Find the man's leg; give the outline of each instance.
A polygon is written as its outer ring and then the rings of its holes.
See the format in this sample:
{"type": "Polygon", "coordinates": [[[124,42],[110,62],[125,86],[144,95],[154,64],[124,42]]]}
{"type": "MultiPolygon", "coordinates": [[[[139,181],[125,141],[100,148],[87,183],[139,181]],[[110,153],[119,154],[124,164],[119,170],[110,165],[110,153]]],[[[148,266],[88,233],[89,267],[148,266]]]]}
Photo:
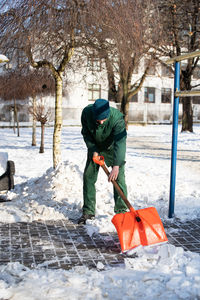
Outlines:
{"type": "MultiPolygon", "coordinates": [[[[117,213],[123,213],[127,211],[128,209],[126,205],[115,189],[116,188],[112,188],[114,189],[114,197],[115,203],[114,212],[117,213]]],[[[119,168],[119,172],[117,180],[116,180],[118,184],[122,190],[126,197],[127,197],[127,188],[125,180],[125,165],[123,165],[119,168]]]]}
{"type": "Polygon", "coordinates": [[[96,198],[96,194],[95,183],[96,183],[99,169],[99,165],[95,164],[92,159],[89,155],[88,156],[84,172],[83,177],[83,197],[84,201],[83,210],[83,214],[94,215],[95,215],[96,198]]]}

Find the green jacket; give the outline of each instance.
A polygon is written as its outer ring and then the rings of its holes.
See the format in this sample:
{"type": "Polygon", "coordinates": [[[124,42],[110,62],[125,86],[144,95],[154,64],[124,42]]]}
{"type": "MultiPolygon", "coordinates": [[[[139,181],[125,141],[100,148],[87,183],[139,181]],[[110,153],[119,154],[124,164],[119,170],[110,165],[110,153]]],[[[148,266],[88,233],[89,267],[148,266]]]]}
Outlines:
{"type": "Polygon", "coordinates": [[[96,152],[100,153],[106,151],[113,151],[113,165],[121,166],[125,162],[126,144],[126,139],[127,135],[123,115],[119,110],[112,107],[110,107],[110,114],[107,120],[102,124],[97,124],[94,118],[92,109],[92,105],[89,105],[83,109],[81,118],[82,128],[81,132],[89,152],[91,153],[96,152]]]}

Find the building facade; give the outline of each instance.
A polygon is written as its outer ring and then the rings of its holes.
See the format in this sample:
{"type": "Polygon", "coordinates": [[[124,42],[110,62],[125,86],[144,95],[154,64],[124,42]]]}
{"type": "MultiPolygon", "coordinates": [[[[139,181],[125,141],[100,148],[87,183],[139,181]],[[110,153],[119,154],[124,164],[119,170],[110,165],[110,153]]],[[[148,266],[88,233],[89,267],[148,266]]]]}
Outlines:
{"type": "MultiPolygon", "coordinates": [[[[169,69],[158,63],[151,67],[140,91],[131,99],[129,109],[129,123],[172,123],[173,102],[174,74],[170,73],[169,69]]],[[[103,98],[107,99],[108,95],[108,88],[107,75],[104,67],[100,61],[94,57],[87,60],[87,64],[82,67],[77,68],[76,71],[71,71],[65,76],[63,84],[63,124],[80,125],[80,118],[82,109],[87,105],[94,102],[98,98],[103,98]]],[[[14,102],[0,100],[0,122],[7,122],[12,123],[13,121],[14,102]]],[[[28,112],[28,107],[30,104],[30,99],[22,101],[17,101],[18,118],[19,122],[30,122],[32,118],[28,112]]],[[[198,97],[193,97],[193,106],[194,122],[200,122],[200,96],[198,97]]],[[[146,61],[144,59],[133,76],[133,83],[142,76],[146,61]]],[[[53,96],[49,97],[45,97],[45,105],[51,107],[52,115],[54,115],[54,105],[55,101],[53,96]]],[[[197,68],[193,77],[193,84],[196,86],[200,81],[200,68],[197,68]]],[[[182,105],[180,101],[179,110],[180,119],[182,114],[182,105]]],[[[120,105],[113,102],[111,105],[120,109],[120,105]]],[[[5,68],[4,72],[6,72],[7,65],[5,68]]]]}

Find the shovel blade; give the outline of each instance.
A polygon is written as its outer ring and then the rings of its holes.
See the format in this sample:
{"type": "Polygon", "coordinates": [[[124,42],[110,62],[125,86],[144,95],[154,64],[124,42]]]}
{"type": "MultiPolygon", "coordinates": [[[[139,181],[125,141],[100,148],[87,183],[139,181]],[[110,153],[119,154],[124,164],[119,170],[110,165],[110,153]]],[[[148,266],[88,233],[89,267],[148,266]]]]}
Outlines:
{"type": "Polygon", "coordinates": [[[158,214],[157,210],[153,207],[142,209],[134,211],[134,210],[129,212],[117,214],[112,218],[112,222],[114,225],[117,231],[122,251],[123,252],[127,251],[136,247],[140,245],[145,246],[166,242],[168,241],[162,222],[158,214]]]}

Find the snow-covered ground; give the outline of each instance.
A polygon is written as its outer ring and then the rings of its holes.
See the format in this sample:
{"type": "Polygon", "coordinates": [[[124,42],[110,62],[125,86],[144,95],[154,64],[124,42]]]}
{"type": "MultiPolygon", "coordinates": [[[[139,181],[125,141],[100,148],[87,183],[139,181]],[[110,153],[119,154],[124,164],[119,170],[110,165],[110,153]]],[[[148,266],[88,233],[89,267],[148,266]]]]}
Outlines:
{"type": "MultiPolygon", "coordinates": [[[[89,270],[84,267],[76,267],[70,271],[60,270],[31,270],[17,263],[10,263],[0,267],[0,299],[43,300],[44,299],[136,299],[140,297],[144,299],[200,299],[200,256],[194,253],[186,252],[181,248],[177,248],[169,244],[137,249],[138,258],[126,257],[125,266],[114,269],[96,270],[89,270]]],[[[64,127],[62,133],[62,164],[54,171],[52,167],[52,152],[53,128],[46,128],[45,135],[45,153],[39,154],[39,147],[40,129],[37,130],[37,147],[31,147],[31,128],[21,128],[19,138],[13,133],[12,129],[0,129],[0,152],[8,153],[8,159],[14,161],[16,169],[14,190],[10,191],[4,196],[9,202],[0,203],[0,222],[8,222],[56,219],[77,218],[81,215],[82,199],[82,176],[86,159],[86,148],[80,133],[81,127],[64,127]]],[[[165,158],[146,155],[135,150],[133,146],[127,148],[126,165],[126,179],[128,190],[128,198],[136,209],[155,206],[161,218],[167,218],[169,202],[170,160],[165,158]]],[[[182,220],[200,217],[200,184],[193,168],[189,169],[180,165],[177,169],[175,215],[182,220]]],[[[96,219],[87,224],[88,233],[116,231],[111,222],[113,214],[113,201],[112,184],[107,182],[105,173],[100,169],[98,180],[96,186],[97,192],[96,219]]],[[[128,137],[149,137],[160,142],[171,144],[171,125],[155,125],[153,126],[129,126],[128,137]]],[[[200,126],[195,125],[193,133],[181,133],[179,128],[178,148],[199,152],[200,126]]]]}

